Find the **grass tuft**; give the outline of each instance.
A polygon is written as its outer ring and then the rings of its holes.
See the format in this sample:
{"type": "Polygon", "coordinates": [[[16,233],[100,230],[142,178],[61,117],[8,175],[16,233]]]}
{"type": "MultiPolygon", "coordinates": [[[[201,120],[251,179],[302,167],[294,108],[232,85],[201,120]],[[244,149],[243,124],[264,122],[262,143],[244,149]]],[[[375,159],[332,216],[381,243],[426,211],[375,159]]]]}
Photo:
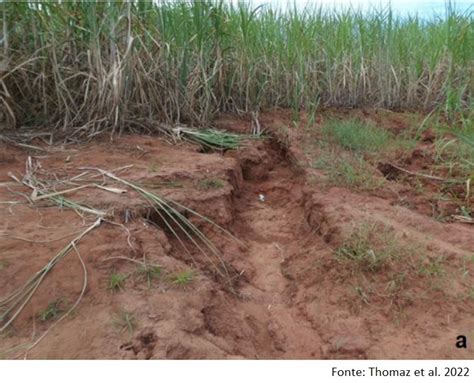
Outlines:
{"type": "Polygon", "coordinates": [[[108,287],[111,291],[116,292],[123,290],[125,282],[128,277],[128,275],[119,273],[115,273],[110,276],[109,283],[108,287]]]}
{"type": "Polygon", "coordinates": [[[127,331],[131,337],[131,335],[132,335],[137,326],[137,321],[135,316],[133,313],[123,310],[115,315],[113,319],[113,325],[117,328],[122,332],[127,331]]]}
{"type": "Polygon", "coordinates": [[[172,282],[176,285],[180,286],[184,286],[189,284],[193,281],[194,277],[194,273],[191,271],[184,271],[177,274],[172,277],[172,282]]]}
{"type": "Polygon", "coordinates": [[[148,287],[150,288],[153,280],[161,278],[162,276],[163,271],[161,266],[157,265],[140,265],[137,270],[138,275],[142,277],[146,280],[148,287]]]}
{"type": "Polygon", "coordinates": [[[198,185],[197,185],[200,190],[204,190],[219,189],[223,188],[225,185],[225,181],[222,180],[217,178],[208,178],[198,181],[198,185]]]}
{"type": "Polygon", "coordinates": [[[7,261],[1,260],[0,263],[0,271],[1,271],[8,267],[9,266],[9,262],[7,261]]]}
{"type": "Polygon", "coordinates": [[[430,277],[439,277],[444,275],[446,271],[443,265],[445,261],[446,260],[442,257],[438,258],[432,259],[427,260],[420,265],[419,272],[420,275],[430,277]]]}
{"type": "Polygon", "coordinates": [[[47,307],[43,310],[39,312],[38,316],[40,320],[44,322],[48,321],[52,319],[56,319],[60,314],[64,312],[63,308],[62,307],[62,300],[59,299],[49,303],[47,307]]]}
{"type": "Polygon", "coordinates": [[[350,263],[355,271],[370,272],[377,272],[389,264],[399,259],[399,254],[396,243],[392,241],[387,241],[391,236],[389,229],[375,223],[363,223],[355,228],[349,237],[345,241],[336,251],[336,257],[341,261],[350,263]]]}

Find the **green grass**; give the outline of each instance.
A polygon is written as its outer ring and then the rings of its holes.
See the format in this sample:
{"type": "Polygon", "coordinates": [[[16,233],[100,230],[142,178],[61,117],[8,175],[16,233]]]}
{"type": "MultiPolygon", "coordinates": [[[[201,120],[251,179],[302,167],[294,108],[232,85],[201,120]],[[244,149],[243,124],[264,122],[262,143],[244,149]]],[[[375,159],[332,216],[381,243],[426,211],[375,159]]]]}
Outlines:
{"type": "Polygon", "coordinates": [[[473,287],[471,288],[470,288],[468,292],[466,297],[471,300],[474,300],[474,287],[473,287]]]}
{"type": "Polygon", "coordinates": [[[161,278],[163,273],[162,267],[158,265],[140,265],[137,270],[138,275],[145,279],[149,288],[151,287],[152,283],[153,280],[161,278]]]}
{"type": "Polygon", "coordinates": [[[369,305],[374,297],[384,296],[393,301],[398,300],[406,287],[405,282],[406,270],[398,268],[402,256],[407,255],[405,250],[395,239],[390,229],[382,224],[366,221],[354,227],[352,231],[334,252],[336,259],[342,267],[341,271],[343,276],[348,271],[351,278],[356,279],[350,288],[356,299],[353,302],[353,308],[358,311],[362,308],[361,304],[369,305]],[[388,278],[383,276],[388,274],[388,278]]]}
{"type": "Polygon", "coordinates": [[[1,271],[8,267],[9,266],[9,262],[7,261],[2,260],[1,262],[0,260],[0,271],[1,271]]]}
{"type": "Polygon", "coordinates": [[[323,134],[328,138],[333,140],[343,148],[346,149],[361,153],[368,153],[377,152],[384,148],[392,137],[390,133],[382,128],[361,121],[356,119],[350,119],[348,120],[331,120],[323,126],[323,134]]]}
{"type": "Polygon", "coordinates": [[[448,177],[461,177],[466,179],[471,178],[474,183],[474,145],[472,145],[459,139],[449,139],[444,137],[440,137],[435,142],[436,157],[435,158],[435,167],[446,171],[448,177]]]}
{"type": "Polygon", "coordinates": [[[361,158],[356,158],[349,161],[340,160],[335,163],[334,168],[330,173],[329,176],[330,181],[334,184],[356,189],[367,190],[375,190],[383,186],[385,182],[384,178],[380,177],[377,177],[376,172],[372,166],[361,158]]]}
{"type": "Polygon", "coordinates": [[[395,230],[381,223],[372,221],[364,221],[356,225],[340,246],[334,250],[334,255],[339,264],[338,270],[341,274],[341,281],[349,281],[351,286],[351,292],[354,292],[360,307],[360,303],[367,305],[375,301],[379,303],[385,300],[394,311],[395,317],[416,299],[430,299],[430,293],[442,294],[452,299],[452,295],[447,286],[454,276],[447,271],[447,266],[445,257],[431,258],[425,247],[415,243],[402,241],[395,230]],[[420,297],[420,291],[424,293],[420,297]]]}
{"type": "Polygon", "coordinates": [[[381,188],[385,183],[385,179],[377,174],[377,170],[361,157],[342,153],[330,152],[326,150],[311,164],[313,168],[324,170],[328,177],[328,181],[331,185],[344,187],[356,190],[372,191],[381,188]]]}
{"type": "Polygon", "coordinates": [[[464,256],[463,259],[464,262],[469,262],[473,264],[474,264],[474,254],[473,254],[469,256],[464,256]]]}
{"type": "Polygon", "coordinates": [[[381,154],[385,157],[401,152],[407,152],[413,149],[416,144],[416,139],[409,137],[409,132],[403,132],[399,135],[395,136],[382,127],[357,119],[339,120],[333,119],[325,123],[322,128],[323,138],[326,142],[334,143],[344,149],[359,155],[374,157],[374,155],[381,154]]]}
{"type": "MultiPolygon", "coordinates": [[[[474,124],[470,121],[465,120],[462,126],[447,126],[435,121],[435,128],[437,136],[434,145],[435,152],[434,154],[433,173],[445,178],[447,181],[441,185],[440,192],[441,198],[455,203],[458,207],[457,215],[472,219],[473,213],[472,207],[474,194],[474,124]]],[[[441,217],[442,220],[447,217],[441,217]]]]}
{"type": "Polygon", "coordinates": [[[161,166],[161,164],[157,163],[152,163],[151,165],[150,163],[149,170],[151,172],[158,172],[160,170],[161,166]]]}
{"type": "Polygon", "coordinates": [[[175,285],[180,286],[184,286],[189,284],[193,281],[194,277],[194,273],[191,271],[184,271],[177,274],[172,277],[172,281],[175,285]]]}
{"type": "Polygon", "coordinates": [[[222,180],[217,178],[205,178],[207,179],[200,180],[197,185],[199,190],[207,190],[220,189],[224,187],[226,182],[222,180]]]}
{"type": "Polygon", "coordinates": [[[128,277],[128,275],[120,273],[114,273],[110,275],[108,288],[113,292],[117,292],[123,290],[125,282],[128,277]]]}
{"type": "Polygon", "coordinates": [[[394,262],[399,260],[400,254],[400,250],[397,242],[391,239],[393,235],[388,228],[374,223],[367,222],[355,227],[352,233],[336,251],[336,257],[342,262],[349,263],[354,271],[369,272],[373,273],[378,271],[394,262]]]}
{"type": "Polygon", "coordinates": [[[420,275],[430,277],[437,277],[442,276],[446,273],[444,266],[445,259],[441,257],[442,258],[428,259],[420,265],[419,272],[420,275]]]}
{"type": "Polygon", "coordinates": [[[59,300],[61,299],[50,302],[47,307],[39,312],[38,316],[41,321],[44,322],[54,319],[56,319],[60,314],[64,312],[62,300],[59,300]]]}
{"type": "MultiPolygon", "coordinates": [[[[474,28],[472,13],[461,13],[448,6],[445,17],[428,20],[413,16],[400,19],[389,9],[377,9],[367,14],[356,10],[327,11],[314,5],[299,11],[292,9],[286,12],[268,6],[256,7],[244,2],[236,5],[221,1],[99,2],[70,1],[58,3],[7,2],[3,4],[6,35],[4,50],[7,76],[3,76],[6,110],[10,120],[26,126],[81,127],[81,134],[93,133],[100,129],[121,130],[138,127],[159,130],[159,121],[207,127],[218,112],[252,112],[263,108],[288,107],[296,111],[319,104],[350,107],[365,106],[427,110],[438,108],[452,116],[459,112],[469,113],[471,107],[474,28]]],[[[211,135],[202,138],[212,145],[221,146],[222,142],[211,135]]],[[[235,147],[232,138],[223,145],[235,147]]]]}
{"type": "Polygon", "coordinates": [[[401,271],[392,273],[389,280],[386,285],[386,291],[390,297],[396,297],[400,295],[406,287],[406,283],[408,272],[405,270],[401,271]]]}
{"type": "Polygon", "coordinates": [[[362,286],[354,286],[354,290],[355,294],[359,300],[365,304],[369,304],[370,300],[370,296],[371,292],[369,291],[365,291],[364,287],[362,286]]]}
{"type": "Polygon", "coordinates": [[[132,335],[137,326],[137,321],[135,316],[133,313],[123,310],[115,315],[113,318],[113,325],[117,328],[122,332],[127,331],[131,337],[131,335],[132,335]]]}

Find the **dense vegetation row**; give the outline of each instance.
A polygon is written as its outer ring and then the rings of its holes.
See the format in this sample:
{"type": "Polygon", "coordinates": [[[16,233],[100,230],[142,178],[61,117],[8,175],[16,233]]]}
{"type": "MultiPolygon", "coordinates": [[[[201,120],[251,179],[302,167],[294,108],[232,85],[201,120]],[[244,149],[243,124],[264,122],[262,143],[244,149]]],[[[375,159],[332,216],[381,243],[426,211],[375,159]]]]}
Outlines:
{"type": "Polygon", "coordinates": [[[474,30],[472,13],[458,13],[448,5],[445,16],[426,20],[415,17],[400,18],[389,9],[380,9],[369,14],[353,11],[329,11],[315,7],[298,10],[280,11],[271,8],[221,2],[99,2],[71,1],[60,3],[3,3],[3,57],[0,72],[4,115],[14,124],[80,128],[91,132],[101,128],[122,129],[135,126],[152,127],[155,121],[184,122],[200,126],[206,124],[217,111],[249,112],[274,106],[313,110],[320,105],[343,106],[375,106],[394,109],[442,110],[448,113],[466,112],[471,110],[474,72],[474,30]]]}

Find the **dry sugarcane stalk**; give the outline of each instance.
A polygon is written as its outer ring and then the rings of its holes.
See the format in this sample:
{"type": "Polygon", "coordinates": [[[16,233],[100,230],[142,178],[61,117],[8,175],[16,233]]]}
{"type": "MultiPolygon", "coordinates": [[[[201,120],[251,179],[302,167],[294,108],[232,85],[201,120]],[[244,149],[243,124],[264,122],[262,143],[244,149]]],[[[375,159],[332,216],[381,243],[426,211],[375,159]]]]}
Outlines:
{"type": "Polygon", "coordinates": [[[6,329],[16,319],[31,299],[49,272],[55,267],[58,262],[68,255],[71,250],[76,249],[76,246],[81,239],[91,231],[100,225],[103,219],[99,218],[78,236],[70,242],[44,266],[41,270],[36,273],[20,288],[14,291],[4,298],[0,299],[0,307],[6,307],[5,311],[0,316],[0,323],[4,322],[0,329],[0,333],[6,329]]]}

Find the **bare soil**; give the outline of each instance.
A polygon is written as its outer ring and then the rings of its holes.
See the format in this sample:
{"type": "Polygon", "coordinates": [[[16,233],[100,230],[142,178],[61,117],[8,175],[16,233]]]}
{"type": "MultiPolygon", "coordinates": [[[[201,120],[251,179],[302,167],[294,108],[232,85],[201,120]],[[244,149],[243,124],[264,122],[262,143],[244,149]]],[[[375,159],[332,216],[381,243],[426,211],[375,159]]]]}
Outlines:
{"type": "MultiPolygon", "coordinates": [[[[388,191],[363,192],[326,184],[320,171],[308,165],[312,155],[303,147],[307,136],[304,129],[278,129],[291,124],[287,111],[262,115],[262,123],[273,137],[250,142],[239,150],[222,153],[201,153],[196,146],[186,144],[174,145],[160,138],[130,135],[113,140],[99,139],[93,143],[50,147],[40,151],[0,143],[0,296],[5,296],[32,276],[92,221],[71,210],[46,203],[30,204],[25,197],[32,192],[12,180],[10,173],[21,179],[28,155],[40,162],[43,169],[60,178],[77,176],[85,166],[112,170],[133,164],[119,173],[121,177],[146,186],[157,194],[178,201],[215,221],[241,240],[241,244],[223,239],[216,230],[202,223],[200,227],[223,253],[224,260],[232,272],[235,291],[230,291],[206,260],[196,255],[197,264],[191,262],[170,232],[148,221],[150,209],[132,189],[121,195],[98,189],[84,189],[67,194],[67,198],[110,212],[110,222],[104,222],[80,241],[77,249],[87,268],[87,292],[76,309],[55,326],[55,318],[46,320],[40,316],[55,301],[64,313],[78,298],[84,281],[80,258],[72,251],[49,274],[22,313],[0,337],[0,358],[25,357],[35,359],[211,359],[234,358],[269,359],[373,358],[468,359],[474,358],[474,289],[474,225],[435,220],[414,198],[409,184],[397,179],[389,180],[390,190],[405,190],[410,204],[399,204],[399,194],[388,191]],[[356,225],[367,220],[385,226],[403,247],[420,256],[420,271],[439,264],[440,273],[406,272],[403,260],[372,273],[357,273],[335,255],[356,225]],[[130,259],[161,265],[162,275],[147,282],[130,259]],[[111,274],[128,275],[121,290],[113,292],[109,287],[111,274]],[[193,271],[192,281],[178,285],[172,277],[184,271],[193,271]],[[468,349],[456,349],[456,336],[465,334],[471,340],[468,349]],[[394,294],[387,289],[395,276],[403,274],[403,282],[394,294]],[[30,347],[48,328],[49,332],[37,345],[30,347]]],[[[217,126],[247,133],[251,122],[226,115],[217,126]]],[[[366,118],[380,118],[380,123],[401,131],[408,122],[402,113],[387,117],[370,115],[366,118]]]]}

